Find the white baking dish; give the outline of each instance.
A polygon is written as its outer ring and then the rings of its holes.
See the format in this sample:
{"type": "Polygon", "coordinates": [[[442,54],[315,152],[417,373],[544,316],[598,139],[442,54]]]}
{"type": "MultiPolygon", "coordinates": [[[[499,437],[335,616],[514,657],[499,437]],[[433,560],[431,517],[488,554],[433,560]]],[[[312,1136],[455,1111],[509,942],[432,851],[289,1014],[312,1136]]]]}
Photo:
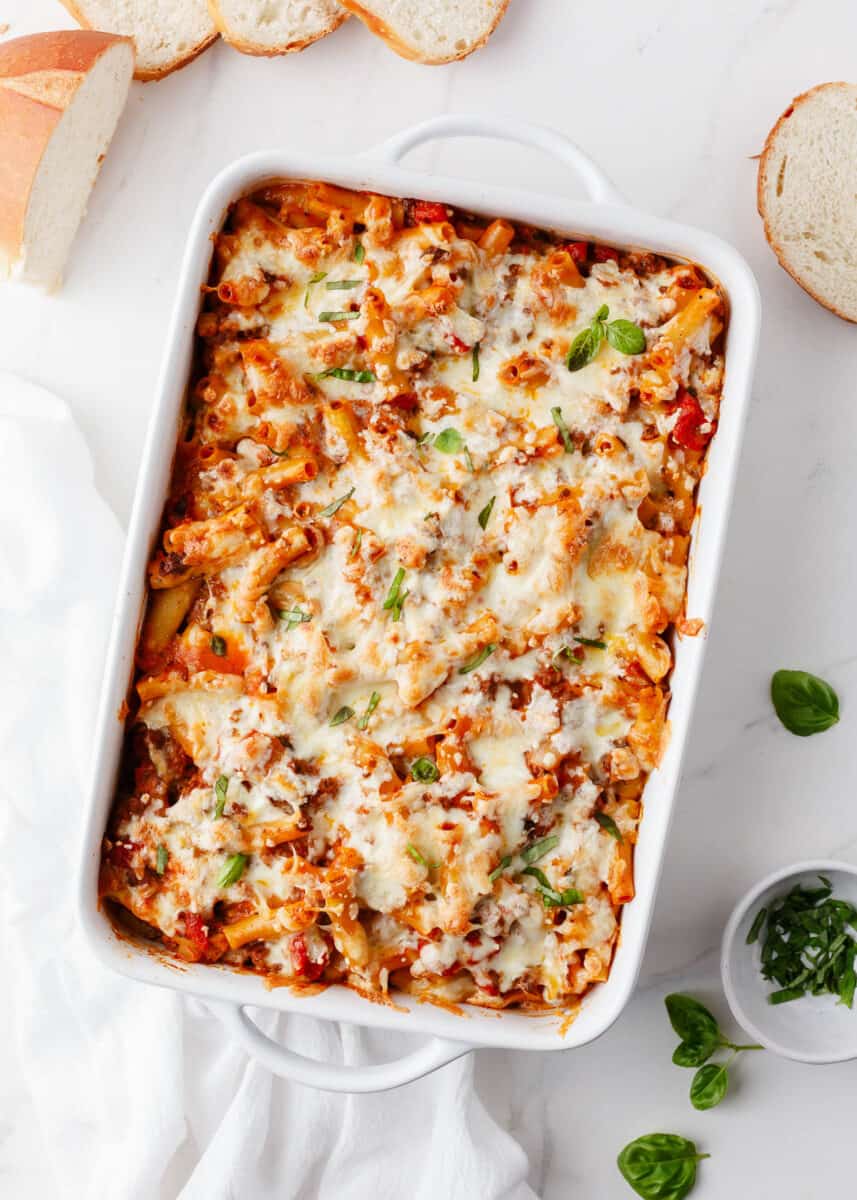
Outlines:
{"type": "Polygon", "coordinates": [[[274,176],[319,179],[349,187],[448,202],[472,211],[509,218],[619,246],[635,246],[700,263],[722,285],[731,307],[721,419],[700,493],[701,516],[693,540],[687,613],[709,623],[748,400],[760,321],[759,293],[749,268],[736,251],[713,235],[646,215],[624,204],[602,172],[579,148],[556,133],[515,121],[445,115],[416,126],[369,152],[344,159],[280,150],[253,154],[230,165],[215,178],[201,199],[189,236],[132,513],[103,688],[79,890],[80,917],[90,942],[103,962],[130,977],[204,997],[246,1049],[282,1075],[319,1087],[353,1092],[381,1090],[412,1080],[478,1046],[554,1051],[582,1045],[603,1033],[619,1015],[634,989],[653,908],[686,738],[705,648],[705,636],[678,641],[672,682],[671,741],[662,765],[648,781],[635,867],[637,896],[624,910],[620,942],[609,980],[588,993],[577,1019],[563,1030],[560,1018],[473,1009],[464,1016],[399,996],[400,1010],[374,1003],[339,985],[315,996],[300,996],[285,988],[267,991],[261,978],[213,966],[180,966],[117,936],[97,904],[96,891],[101,840],[113,796],[123,736],[120,709],[127,692],[144,598],[145,567],[159,528],[190,365],[201,284],[208,279],[212,235],[220,227],[229,202],[274,176]],[[591,199],[581,202],[418,173],[398,165],[405,152],[430,138],[468,135],[498,137],[541,148],[565,161],[583,181],[591,199]],[[248,1004],[431,1036],[413,1054],[391,1063],[355,1068],[319,1063],[284,1050],[261,1033],[245,1012],[248,1004]]]}

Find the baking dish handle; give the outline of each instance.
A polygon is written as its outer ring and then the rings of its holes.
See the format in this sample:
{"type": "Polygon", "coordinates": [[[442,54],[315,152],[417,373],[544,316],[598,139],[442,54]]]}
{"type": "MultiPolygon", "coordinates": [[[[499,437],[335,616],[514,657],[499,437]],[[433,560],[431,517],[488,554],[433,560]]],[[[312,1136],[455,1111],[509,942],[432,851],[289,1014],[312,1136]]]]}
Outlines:
{"type": "Polygon", "coordinates": [[[446,114],[434,117],[402,131],[370,150],[366,157],[389,164],[398,164],[406,153],[424,142],[440,138],[474,136],[510,141],[541,150],[569,165],[581,180],[591,200],[599,203],[622,204],[624,200],[605,173],[578,145],[563,135],[549,128],[512,118],[499,118],[461,114],[446,114]]]}
{"type": "Polygon", "coordinates": [[[246,1052],[275,1074],[291,1081],[322,1090],[345,1093],[369,1093],[390,1090],[414,1081],[459,1058],[473,1049],[471,1045],[435,1037],[404,1057],[385,1063],[366,1066],[352,1066],[316,1061],[282,1047],[259,1029],[241,1006],[218,1001],[206,1000],[207,1005],[246,1052]]]}

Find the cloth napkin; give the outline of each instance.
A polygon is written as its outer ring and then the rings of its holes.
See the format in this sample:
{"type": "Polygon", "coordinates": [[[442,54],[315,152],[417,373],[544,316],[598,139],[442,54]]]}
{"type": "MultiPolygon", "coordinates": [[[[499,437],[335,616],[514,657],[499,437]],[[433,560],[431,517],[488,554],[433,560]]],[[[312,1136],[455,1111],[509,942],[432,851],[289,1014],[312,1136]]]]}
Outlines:
{"type": "MultiPolygon", "coordinates": [[[[95,709],[123,539],[117,520],[95,490],[91,457],[65,403],[37,386],[0,372],[0,778],[0,844],[6,1048],[16,1059],[0,1093],[0,1168],[16,1196],[146,1200],[258,1200],[315,1197],[349,1200],[401,1199],[532,1200],[524,1152],[489,1116],[474,1089],[472,1054],[401,1091],[364,1097],[332,1095],[288,1084],[247,1059],[201,1002],[115,976],[93,960],[76,925],[72,898],[95,709]]],[[[403,1036],[262,1012],[260,1026],[283,1043],[310,1055],[347,1063],[380,1061],[414,1046],[403,1036]]]]}

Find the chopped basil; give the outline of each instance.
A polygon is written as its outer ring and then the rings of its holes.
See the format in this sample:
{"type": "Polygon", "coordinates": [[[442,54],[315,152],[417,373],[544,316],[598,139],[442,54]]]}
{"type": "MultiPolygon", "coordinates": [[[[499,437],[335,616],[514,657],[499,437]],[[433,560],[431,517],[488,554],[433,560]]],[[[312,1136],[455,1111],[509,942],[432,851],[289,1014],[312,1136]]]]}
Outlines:
{"type": "Polygon", "coordinates": [[[312,615],[297,608],[280,610],[278,614],[280,619],[287,621],[286,630],[286,634],[302,623],[306,623],[312,621],[312,615]]]}
{"type": "Polygon", "coordinates": [[[583,653],[578,651],[567,645],[563,645],[553,656],[552,661],[554,665],[559,658],[565,658],[569,661],[579,665],[584,661],[583,653]]]}
{"type": "Polygon", "coordinates": [[[752,923],[745,940],[745,944],[750,945],[756,942],[766,919],[767,915],[767,908],[763,907],[758,912],[752,923]]]}
{"type": "Polygon", "coordinates": [[[478,515],[478,522],[481,528],[485,530],[491,515],[496,500],[496,496],[492,496],[488,502],[478,515]]]}
{"type": "Polygon", "coordinates": [[[216,803],[214,813],[214,817],[219,819],[223,816],[227,795],[229,783],[229,778],[222,774],[217,780],[215,786],[216,803]]]}
{"type": "Polygon", "coordinates": [[[431,870],[429,864],[422,854],[420,852],[412,843],[408,843],[406,847],[407,852],[412,859],[427,870],[431,870]]]}
{"type": "Polygon", "coordinates": [[[413,777],[417,781],[425,783],[434,783],[439,777],[439,771],[434,761],[430,758],[426,756],[421,756],[412,763],[410,770],[413,777]]]}
{"type": "Polygon", "coordinates": [[[537,889],[540,893],[545,907],[556,907],[567,906],[583,902],[584,897],[580,891],[574,888],[570,888],[560,891],[554,888],[540,869],[533,866],[528,866],[521,873],[535,878],[537,883],[537,889]]]}
{"type": "Polygon", "coordinates": [[[405,576],[405,568],[399,568],[396,573],[392,582],[387,596],[382,606],[384,610],[392,612],[394,621],[400,621],[402,616],[402,609],[405,599],[409,595],[409,591],[401,592],[401,585],[405,576]]]}
{"type": "Polygon", "coordinates": [[[373,691],[368,702],[366,709],[357,722],[357,728],[364,732],[368,726],[370,718],[379,704],[381,698],[379,693],[373,691]]]}
{"type": "Polygon", "coordinates": [[[520,857],[528,865],[532,865],[557,846],[560,840],[559,836],[555,835],[550,835],[530,845],[522,851],[520,857]]]}
{"type": "Polygon", "coordinates": [[[342,706],[336,713],[330,721],[330,727],[334,727],[344,723],[351,719],[355,714],[355,710],[348,706],[342,706]]]}
{"type": "Polygon", "coordinates": [[[328,518],[334,516],[339,510],[353,495],[356,489],[353,486],[348,492],[334,501],[319,512],[318,516],[328,518]]]}
{"type": "Polygon", "coordinates": [[[224,657],[227,653],[227,644],[225,639],[219,635],[213,635],[210,640],[210,647],[213,653],[220,657],[224,657]]]}
{"type": "Polygon", "coordinates": [[[618,842],[624,841],[621,831],[613,818],[608,814],[599,810],[594,813],[594,818],[601,828],[618,842]]]}
{"type": "Polygon", "coordinates": [[[573,453],[575,448],[571,438],[569,430],[559,407],[552,407],[550,411],[554,423],[558,430],[566,452],[573,453]]]}
{"type": "Polygon", "coordinates": [[[469,472],[473,474],[475,469],[470,452],[466,444],[463,451],[466,465],[469,472]]]}
{"type": "Polygon", "coordinates": [[[575,636],[574,641],[586,647],[595,648],[601,650],[607,650],[607,645],[603,640],[584,638],[586,637],[575,636]]]}
{"type": "Polygon", "coordinates": [[[464,447],[465,443],[461,434],[453,428],[447,428],[438,433],[434,441],[434,447],[444,453],[453,454],[460,452],[464,447]]]}
{"type": "Polygon", "coordinates": [[[468,674],[480,667],[496,649],[496,644],[492,643],[488,643],[467,663],[458,669],[458,673],[463,675],[468,674]]]}
{"type": "Polygon", "coordinates": [[[357,319],[360,315],[360,311],[324,311],[319,314],[318,321],[326,323],[332,323],[357,319]]]}
{"type": "Polygon", "coordinates": [[[348,290],[361,286],[362,280],[346,280],[329,281],[325,284],[326,290],[348,290]]]}
{"type": "Polygon", "coordinates": [[[357,533],[349,556],[355,556],[359,553],[362,542],[363,534],[363,529],[361,528],[357,530],[357,533]]]}
{"type": "Polygon", "coordinates": [[[479,357],[480,353],[480,347],[481,343],[478,342],[474,344],[472,351],[472,378],[473,382],[477,382],[479,380],[480,372],[480,361],[479,357]]]}
{"type": "Polygon", "coordinates": [[[288,449],[280,451],[273,448],[274,447],[266,446],[270,453],[277,457],[284,458],[288,458],[290,454],[290,450],[288,449]]]}
{"type": "Polygon", "coordinates": [[[156,872],[161,877],[165,872],[169,859],[169,853],[167,849],[164,845],[157,846],[156,861],[156,872]]]}
{"type": "Polygon", "coordinates": [[[247,856],[242,853],[237,853],[229,858],[218,880],[217,886],[220,888],[227,888],[238,882],[244,871],[247,861],[247,856]]]}
{"type": "Polygon", "coordinates": [[[328,369],[313,377],[319,379],[333,377],[345,381],[364,383],[376,382],[376,375],[371,371],[337,367],[328,369]]]}
{"type": "Polygon", "coordinates": [[[490,873],[489,878],[492,883],[496,881],[511,864],[512,860],[512,855],[506,855],[501,860],[497,867],[490,873]]]}
{"type": "Polygon", "coordinates": [[[429,431],[427,431],[420,436],[417,440],[417,446],[422,446],[430,443],[434,435],[429,431]]]}
{"type": "Polygon", "coordinates": [[[357,241],[354,248],[353,259],[358,265],[363,263],[365,256],[365,250],[363,244],[359,241],[357,241]]]}
{"type": "Polygon", "coordinates": [[[304,300],[304,307],[308,308],[310,293],[312,287],[326,278],[327,272],[317,272],[310,277],[306,288],[304,300]]]}

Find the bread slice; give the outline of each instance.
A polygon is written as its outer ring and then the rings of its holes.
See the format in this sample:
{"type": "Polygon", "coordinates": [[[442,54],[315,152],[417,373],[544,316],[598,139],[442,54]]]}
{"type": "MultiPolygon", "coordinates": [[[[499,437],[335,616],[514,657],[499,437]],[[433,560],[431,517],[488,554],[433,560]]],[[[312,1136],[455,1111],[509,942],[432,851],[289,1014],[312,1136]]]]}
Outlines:
{"type": "Polygon", "coordinates": [[[84,28],[100,30],[133,37],[136,47],[136,78],[143,81],[156,80],[185,65],[207,48],[217,38],[217,32],[208,10],[206,0],[61,0],[66,8],[84,28]]]}
{"type": "Polygon", "coordinates": [[[857,85],[844,82],[824,83],[797,97],[777,121],[767,138],[759,166],[757,199],[768,240],[783,267],[814,299],[844,319],[857,323],[857,110],[857,85]]]}
{"type": "Polygon", "coordinates": [[[349,15],[336,0],[207,0],[211,15],[220,34],[234,47],[244,53],[265,56],[273,56],[301,50],[335,30],[349,15]]]}
{"type": "Polygon", "coordinates": [[[395,0],[341,0],[344,6],[360,18],[372,32],[384,39],[392,49],[404,57],[427,64],[441,64],[464,58],[486,42],[505,13],[509,0],[395,0]]]}
{"type": "Polygon", "coordinates": [[[0,44],[0,217],[0,278],[18,279],[50,288],[57,284],[97,174],[126,100],[135,62],[132,40],[105,33],[73,30],[22,37],[0,44]]]}

